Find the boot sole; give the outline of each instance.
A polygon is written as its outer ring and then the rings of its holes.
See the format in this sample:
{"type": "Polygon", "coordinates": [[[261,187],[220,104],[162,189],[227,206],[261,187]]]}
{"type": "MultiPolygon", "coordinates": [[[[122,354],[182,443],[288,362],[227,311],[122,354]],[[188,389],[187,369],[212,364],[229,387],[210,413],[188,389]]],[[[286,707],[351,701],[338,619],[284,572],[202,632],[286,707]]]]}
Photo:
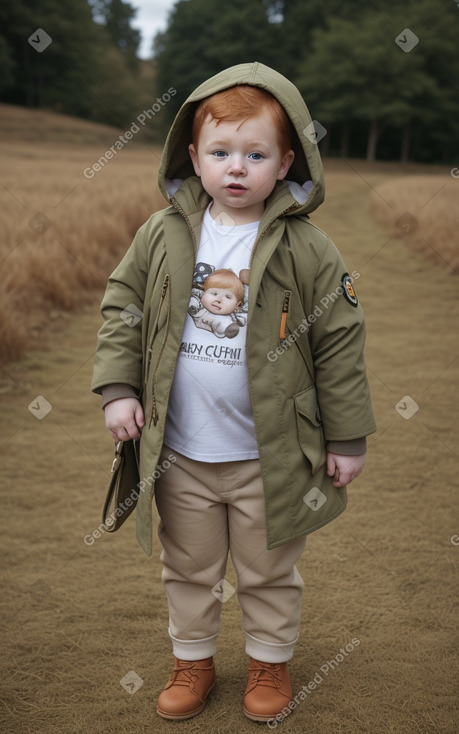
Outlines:
{"type": "Polygon", "coordinates": [[[171,720],[182,720],[194,717],[195,716],[202,712],[206,705],[211,692],[215,686],[215,681],[209,690],[208,690],[205,701],[198,708],[193,710],[193,711],[180,714],[174,714],[166,712],[161,710],[157,706],[157,714],[163,718],[171,720]]]}
{"type": "MultiPolygon", "coordinates": [[[[275,720],[277,714],[264,715],[251,713],[244,706],[243,711],[247,718],[254,721],[265,722],[265,723],[269,721],[275,720]]],[[[286,719],[289,714],[283,718],[286,719]]]]}

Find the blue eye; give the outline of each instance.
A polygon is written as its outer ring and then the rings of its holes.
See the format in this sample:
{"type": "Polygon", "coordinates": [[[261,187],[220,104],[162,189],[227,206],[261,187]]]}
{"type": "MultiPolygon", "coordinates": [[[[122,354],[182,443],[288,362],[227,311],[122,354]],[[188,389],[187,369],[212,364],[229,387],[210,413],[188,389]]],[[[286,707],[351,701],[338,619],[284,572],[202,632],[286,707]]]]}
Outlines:
{"type": "Polygon", "coordinates": [[[227,156],[226,155],[225,151],[221,150],[216,150],[218,151],[214,151],[213,155],[220,158],[223,157],[227,156]]]}
{"type": "Polygon", "coordinates": [[[249,154],[249,158],[250,158],[253,160],[260,160],[263,158],[262,154],[256,152],[249,154]]]}

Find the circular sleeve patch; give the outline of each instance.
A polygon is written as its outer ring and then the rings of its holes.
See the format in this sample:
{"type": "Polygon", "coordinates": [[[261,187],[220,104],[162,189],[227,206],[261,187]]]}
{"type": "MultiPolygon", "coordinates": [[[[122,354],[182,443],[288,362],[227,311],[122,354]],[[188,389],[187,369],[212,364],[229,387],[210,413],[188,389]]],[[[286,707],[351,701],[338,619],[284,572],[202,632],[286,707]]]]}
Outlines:
{"type": "Polygon", "coordinates": [[[352,306],[357,307],[358,303],[358,299],[353,286],[351,278],[348,273],[344,273],[341,280],[341,285],[343,289],[343,293],[346,299],[352,306]]]}

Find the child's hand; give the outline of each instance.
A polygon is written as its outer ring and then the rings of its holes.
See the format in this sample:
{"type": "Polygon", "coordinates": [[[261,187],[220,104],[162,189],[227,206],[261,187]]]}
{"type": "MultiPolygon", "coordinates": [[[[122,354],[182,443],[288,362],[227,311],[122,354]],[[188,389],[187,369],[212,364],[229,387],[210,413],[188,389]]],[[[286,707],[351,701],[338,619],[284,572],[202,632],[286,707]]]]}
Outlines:
{"type": "Polygon", "coordinates": [[[135,439],[139,438],[142,430],[145,424],[144,412],[140,403],[137,399],[128,397],[114,400],[108,403],[104,409],[106,426],[110,434],[115,441],[135,439]]]}
{"type": "Polygon", "coordinates": [[[366,458],[366,454],[351,456],[340,455],[328,452],[327,457],[327,473],[330,477],[334,477],[333,485],[336,487],[342,487],[349,484],[362,472],[366,458]]]}

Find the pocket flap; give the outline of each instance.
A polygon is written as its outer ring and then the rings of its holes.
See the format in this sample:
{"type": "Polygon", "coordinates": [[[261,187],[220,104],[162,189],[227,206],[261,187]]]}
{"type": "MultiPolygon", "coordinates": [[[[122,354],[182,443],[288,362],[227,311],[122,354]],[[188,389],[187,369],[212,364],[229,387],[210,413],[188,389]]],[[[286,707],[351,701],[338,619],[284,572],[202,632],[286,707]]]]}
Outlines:
{"type": "Polygon", "coordinates": [[[308,419],[314,426],[321,426],[322,423],[317,398],[316,390],[314,386],[310,386],[309,388],[294,396],[294,400],[297,412],[308,419]]]}
{"type": "Polygon", "coordinates": [[[299,443],[304,454],[310,462],[313,475],[325,463],[326,457],[325,442],[315,386],[311,386],[294,396],[295,409],[299,443]]]}

